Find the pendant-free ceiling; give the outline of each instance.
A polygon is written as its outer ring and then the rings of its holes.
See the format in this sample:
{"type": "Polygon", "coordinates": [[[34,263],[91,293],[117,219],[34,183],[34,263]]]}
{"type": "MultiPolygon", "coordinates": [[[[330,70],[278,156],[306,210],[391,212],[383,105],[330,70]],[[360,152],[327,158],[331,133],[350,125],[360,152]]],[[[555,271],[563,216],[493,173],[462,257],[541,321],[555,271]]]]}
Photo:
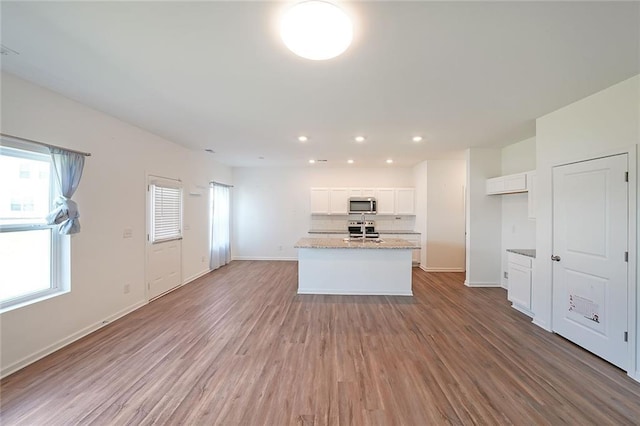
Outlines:
{"type": "Polygon", "coordinates": [[[287,47],[297,55],[312,60],[326,60],[337,56],[344,52],[350,45],[353,37],[353,29],[351,20],[344,11],[335,5],[324,1],[314,0],[309,0],[294,5],[283,14],[280,24],[281,37],[287,47]]]}

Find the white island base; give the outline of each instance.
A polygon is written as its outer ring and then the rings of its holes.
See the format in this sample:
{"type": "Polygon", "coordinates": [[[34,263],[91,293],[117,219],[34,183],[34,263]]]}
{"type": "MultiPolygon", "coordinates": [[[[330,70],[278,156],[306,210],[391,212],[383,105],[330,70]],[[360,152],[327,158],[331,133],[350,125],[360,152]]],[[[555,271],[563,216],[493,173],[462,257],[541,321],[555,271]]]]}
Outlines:
{"type": "Polygon", "coordinates": [[[299,246],[298,257],[298,294],[366,295],[393,295],[412,296],[412,247],[404,248],[391,247],[368,248],[359,248],[351,243],[349,248],[304,248],[299,246]]]}

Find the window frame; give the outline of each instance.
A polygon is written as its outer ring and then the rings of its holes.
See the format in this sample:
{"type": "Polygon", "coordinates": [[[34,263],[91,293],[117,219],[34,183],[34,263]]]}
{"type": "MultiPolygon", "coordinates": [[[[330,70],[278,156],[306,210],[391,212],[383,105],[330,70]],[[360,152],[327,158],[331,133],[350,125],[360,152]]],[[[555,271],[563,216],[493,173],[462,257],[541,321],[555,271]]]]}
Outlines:
{"type": "Polygon", "coordinates": [[[149,194],[150,211],[149,234],[149,242],[152,244],[157,244],[182,239],[184,231],[183,221],[184,211],[184,193],[182,183],[180,180],[176,180],[150,176],[148,188],[149,194]],[[178,222],[178,231],[176,235],[163,238],[156,238],[156,211],[157,207],[156,202],[156,193],[155,188],[163,188],[177,190],[179,195],[178,222]]]}
{"type": "MultiPolygon", "coordinates": [[[[70,245],[68,236],[60,235],[57,231],[57,225],[49,225],[41,218],[36,219],[23,219],[22,223],[0,224],[0,233],[11,232],[25,232],[39,230],[49,230],[50,234],[49,261],[50,268],[49,273],[49,287],[44,289],[0,301],[0,313],[41,301],[70,291],[69,269],[70,245]]],[[[57,194],[54,166],[47,148],[33,144],[1,138],[0,155],[39,161],[46,161],[50,164],[49,173],[49,204],[48,209],[50,212],[53,207],[57,194]]]]}

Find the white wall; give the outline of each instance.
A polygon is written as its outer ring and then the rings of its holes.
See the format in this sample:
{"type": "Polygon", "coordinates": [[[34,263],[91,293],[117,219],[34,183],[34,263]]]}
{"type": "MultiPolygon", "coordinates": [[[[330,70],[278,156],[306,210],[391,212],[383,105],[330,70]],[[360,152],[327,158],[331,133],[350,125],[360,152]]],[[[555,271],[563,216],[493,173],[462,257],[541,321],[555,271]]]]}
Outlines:
{"type": "Polygon", "coordinates": [[[415,166],[413,170],[413,177],[416,196],[416,202],[415,209],[416,213],[415,222],[415,231],[421,233],[421,239],[420,244],[421,248],[420,257],[420,267],[425,268],[427,264],[427,252],[426,248],[427,244],[427,205],[428,187],[427,183],[428,179],[428,161],[424,161],[415,166]]]}
{"type": "MultiPolygon", "coordinates": [[[[552,325],[552,271],[550,257],[552,253],[552,167],[558,165],[625,150],[631,146],[637,146],[640,140],[640,76],[636,76],[538,119],[536,123],[537,131],[536,141],[538,182],[537,187],[536,238],[537,258],[535,264],[533,292],[533,310],[535,314],[534,322],[544,328],[550,329],[552,325]]],[[[635,377],[640,381],[640,360],[636,360],[635,377]]],[[[637,334],[631,336],[638,348],[636,356],[640,356],[639,340],[637,334]]],[[[636,291],[636,296],[640,298],[640,291],[636,291]]]]}
{"type": "MultiPolygon", "coordinates": [[[[9,74],[2,73],[2,132],[93,153],[86,161],[83,177],[74,199],[79,203],[82,232],[71,237],[71,289],[70,293],[1,314],[1,370],[4,375],[99,327],[103,320],[111,320],[145,303],[145,178],[147,173],[182,179],[186,190],[197,185],[206,186],[211,179],[230,183],[231,171],[203,153],[190,151],[141,129],[94,110],[9,74]],[[133,238],[123,239],[123,228],[133,229],[133,238]],[[124,294],[124,284],[130,284],[130,294],[124,294]]],[[[206,190],[200,197],[186,195],[184,208],[185,226],[183,245],[182,277],[184,281],[208,271],[208,198],[206,190]]]]}
{"type": "Polygon", "coordinates": [[[501,196],[486,196],[486,179],[501,175],[501,154],[499,149],[479,148],[471,148],[466,151],[466,163],[467,167],[466,182],[466,274],[465,286],[500,286],[501,216],[501,196]]]}
{"type": "Polygon", "coordinates": [[[427,165],[426,229],[426,262],[421,264],[426,271],[456,271],[461,272],[465,270],[465,196],[464,192],[466,177],[466,160],[428,160],[427,165]]]}
{"type": "MultiPolygon", "coordinates": [[[[528,193],[518,193],[516,194],[507,194],[500,196],[502,204],[501,283],[504,288],[508,288],[508,280],[504,278],[504,274],[507,270],[507,255],[506,250],[516,248],[531,249],[535,248],[535,220],[528,220],[528,193]]],[[[505,147],[501,151],[501,159],[502,175],[506,175],[534,170],[536,169],[536,143],[535,138],[531,138],[505,147]]]]}
{"type": "Polygon", "coordinates": [[[297,259],[297,250],[293,247],[299,238],[307,236],[311,223],[309,191],[311,187],[414,187],[412,170],[407,168],[329,168],[315,165],[303,168],[233,168],[233,208],[234,214],[233,227],[232,258],[237,259],[297,259]]]}

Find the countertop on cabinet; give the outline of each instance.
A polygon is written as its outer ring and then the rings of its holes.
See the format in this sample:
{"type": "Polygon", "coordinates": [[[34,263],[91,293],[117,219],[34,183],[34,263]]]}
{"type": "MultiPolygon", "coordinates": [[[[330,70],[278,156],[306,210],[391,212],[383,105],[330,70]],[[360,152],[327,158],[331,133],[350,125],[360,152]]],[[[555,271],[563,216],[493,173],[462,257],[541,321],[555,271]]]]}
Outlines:
{"type": "Polygon", "coordinates": [[[342,238],[302,238],[293,247],[298,248],[337,249],[414,249],[419,248],[414,244],[405,240],[397,238],[385,238],[379,243],[371,241],[346,241],[342,238]]]}
{"type": "Polygon", "coordinates": [[[505,251],[509,252],[514,253],[533,258],[536,258],[536,249],[508,249],[505,251]]]}

